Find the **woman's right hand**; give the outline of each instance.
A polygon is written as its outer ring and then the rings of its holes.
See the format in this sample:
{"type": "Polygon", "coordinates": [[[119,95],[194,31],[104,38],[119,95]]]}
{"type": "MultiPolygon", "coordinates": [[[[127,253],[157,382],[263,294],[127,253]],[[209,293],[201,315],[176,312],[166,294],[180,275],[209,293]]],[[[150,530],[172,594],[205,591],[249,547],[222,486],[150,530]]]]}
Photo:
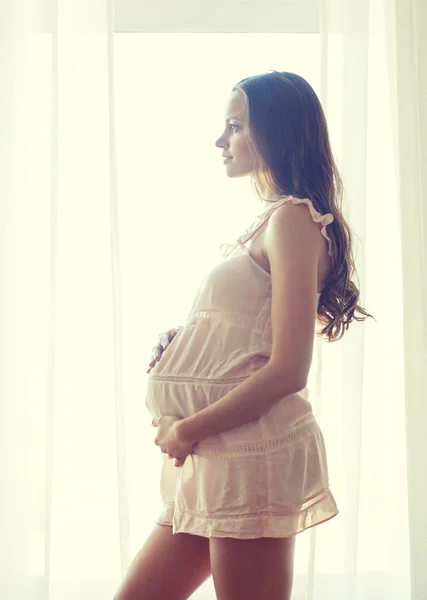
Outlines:
{"type": "Polygon", "coordinates": [[[163,353],[167,348],[177,334],[182,328],[182,326],[175,328],[168,331],[160,334],[158,340],[158,344],[152,348],[152,360],[150,361],[148,370],[145,372],[149,373],[156,363],[160,360],[163,353]]]}

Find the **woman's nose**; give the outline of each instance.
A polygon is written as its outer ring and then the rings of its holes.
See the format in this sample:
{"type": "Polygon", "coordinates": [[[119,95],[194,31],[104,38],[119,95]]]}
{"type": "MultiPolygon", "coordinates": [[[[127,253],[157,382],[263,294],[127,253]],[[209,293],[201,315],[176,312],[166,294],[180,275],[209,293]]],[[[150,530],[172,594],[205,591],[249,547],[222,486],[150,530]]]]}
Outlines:
{"type": "Polygon", "coordinates": [[[219,138],[215,143],[216,146],[220,148],[225,148],[226,146],[226,145],[222,139],[223,138],[219,138]]]}

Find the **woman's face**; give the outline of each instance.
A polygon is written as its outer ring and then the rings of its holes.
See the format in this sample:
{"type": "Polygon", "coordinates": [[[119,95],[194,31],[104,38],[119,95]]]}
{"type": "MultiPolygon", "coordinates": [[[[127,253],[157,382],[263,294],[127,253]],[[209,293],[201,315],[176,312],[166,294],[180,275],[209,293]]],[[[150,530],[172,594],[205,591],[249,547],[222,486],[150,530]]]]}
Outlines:
{"type": "Polygon", "coordinates": [[[229,177],[239,177],[252,174],[254,167],[254,159],[246,139],[248,125],[244,121],[244,98],[241,92],[233,91],[226,106],[225,115],[225,129],[221,136],[214,144],[223,150],[222,154],[226,157],[231,157],[225,160],[226,172],[229,177]]]}

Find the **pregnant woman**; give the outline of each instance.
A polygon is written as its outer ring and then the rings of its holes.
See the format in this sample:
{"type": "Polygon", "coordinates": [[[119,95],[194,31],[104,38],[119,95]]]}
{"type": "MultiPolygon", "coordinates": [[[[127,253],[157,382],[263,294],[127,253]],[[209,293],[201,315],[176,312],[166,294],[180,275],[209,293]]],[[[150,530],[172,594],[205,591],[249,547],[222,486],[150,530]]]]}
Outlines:
{"type": "Polygon", "coordinates": [[[221,149],[228,177],[250,176],[263,208],[252,226],[232,244],[222,247],[224,259],[205,276],[184,326],[169,333],[150,365],[146,403],[157,429],[155,442],[164,455],[161,477],[162,509],[153,532],[133,562],[116,596],[116,600],[185,600],[212,574],[217,600],[290,600],[296,535],[339,514],[330,488],[324,439],[309,402],[307,384],[316,334],[331,342],[339,340],[354,318],[359,321],[371,316],[358,304],[359,290],[350,278],[355,275],[351,232],[341,213],[342,184],[330,147],[326,118],[313,88],[301,77],[293,73],[273,71],[243,79],[234,87],[226,107],[225,128],[215,145],[221,149]]]}

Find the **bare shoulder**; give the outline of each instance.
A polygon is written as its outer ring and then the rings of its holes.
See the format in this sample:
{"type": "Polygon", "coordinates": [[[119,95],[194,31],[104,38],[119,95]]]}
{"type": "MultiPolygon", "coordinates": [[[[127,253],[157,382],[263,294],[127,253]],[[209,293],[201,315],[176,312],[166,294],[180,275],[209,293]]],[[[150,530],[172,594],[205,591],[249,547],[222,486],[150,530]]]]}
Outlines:
{"type": "Polygon", "coordinates": [[[271,216],[267,225],[264,238],[265,248],[269,261],[271,260],[271,253],[274,253],[274,248],[286,246],[288,248],[300,252],[307,252],[319,256],[323,249],[324,245],[320,231],[319,224],[313,220],[306,204],[300,204],[286,203],[275,210],[271,216]]]}

